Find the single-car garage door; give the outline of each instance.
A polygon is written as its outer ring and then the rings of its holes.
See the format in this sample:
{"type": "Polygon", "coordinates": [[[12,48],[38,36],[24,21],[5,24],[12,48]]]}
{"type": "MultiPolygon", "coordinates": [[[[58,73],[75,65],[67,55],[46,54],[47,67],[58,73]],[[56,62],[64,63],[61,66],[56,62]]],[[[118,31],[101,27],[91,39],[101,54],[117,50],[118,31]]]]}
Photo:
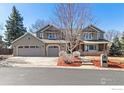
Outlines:
{"type": "Polygon", "coordinates": [[[41,48],[40,46],[19,46],[18,49],[18,56],[41,56],[42,55],[41,48]]]}
{"type": "Polygon", "coordinates": [[[48,56],[53,57],[54,57],[58,56],[59,52],[59,50],[58,46],[48,46],[48,56]]]}

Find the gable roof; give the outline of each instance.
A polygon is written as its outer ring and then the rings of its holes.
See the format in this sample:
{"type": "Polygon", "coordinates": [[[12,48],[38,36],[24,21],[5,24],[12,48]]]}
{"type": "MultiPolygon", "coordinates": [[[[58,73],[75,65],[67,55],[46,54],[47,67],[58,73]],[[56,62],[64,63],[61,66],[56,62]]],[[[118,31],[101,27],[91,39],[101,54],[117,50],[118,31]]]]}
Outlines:
{"type": "Polygon", "coordinates": [[[87,31],[86,29],[90,28],[98,32],[106,33],[104,31],[93,25],[90,25],[88,26],[82,30],[87,31]]]}
{"type": "Polygon", "coordinates": [[[42,32],[43,32],[50,28],[51,27],[53,27],[57,29],[57,30],[61,30],[56,27],[50,24],[49,24],[45,26],[36,32],[36,33],[41,31],[42,32]]]}
{"type": "Polygon", "coordinates": [[[32,36],[38,40],[40,40],[42,43],[41,39],[40,39],[32,34],[33,33],[27,32],[26,33],[13,41],[12,44],[21,39],[27,35],[31,35],[32,36]]]}

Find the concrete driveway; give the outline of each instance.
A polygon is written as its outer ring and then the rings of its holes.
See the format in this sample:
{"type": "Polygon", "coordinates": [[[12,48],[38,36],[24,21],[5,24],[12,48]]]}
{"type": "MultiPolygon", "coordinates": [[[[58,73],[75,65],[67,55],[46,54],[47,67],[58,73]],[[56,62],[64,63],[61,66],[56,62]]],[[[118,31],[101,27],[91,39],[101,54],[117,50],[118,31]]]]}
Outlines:
{"type": "Polygon", "coordinates": [[[24,67],[34,67],[47,66],[56,66],[57,64],[58,57],[11,57],[7,59],[6,58],[6,62],[13,66],[24,67]]]}

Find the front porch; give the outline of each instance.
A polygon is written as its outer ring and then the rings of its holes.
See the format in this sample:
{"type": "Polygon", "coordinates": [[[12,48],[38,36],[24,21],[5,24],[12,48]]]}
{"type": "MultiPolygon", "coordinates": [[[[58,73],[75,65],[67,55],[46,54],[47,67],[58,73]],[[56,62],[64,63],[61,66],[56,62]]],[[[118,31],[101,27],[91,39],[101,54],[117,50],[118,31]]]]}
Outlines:
{"type": "Polygon", "coordinates": [[[103,42],[105,43],[101,42],[98,42],[100,43],[96,42],[95,43],[93,42],[88,43],[90,42],[86,43],[83,42],[84,43],[82,43],[82,41],[74,50],[75,51],[80,51],[81,55],[89,56],[93,56],[96,55],[94,56],[99,55],[103,53],[108,53],[108,52],[107,44],[109,43],[103,42]]]}

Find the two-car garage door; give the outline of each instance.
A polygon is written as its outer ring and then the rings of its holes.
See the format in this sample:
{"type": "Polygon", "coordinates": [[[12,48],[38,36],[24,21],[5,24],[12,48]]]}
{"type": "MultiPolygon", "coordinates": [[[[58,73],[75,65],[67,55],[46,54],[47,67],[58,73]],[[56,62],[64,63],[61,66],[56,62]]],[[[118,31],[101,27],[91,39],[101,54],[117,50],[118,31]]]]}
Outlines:
{"type": "Polygon", "coordinates": [[[42,50],[40,46],[19,46],[18,49],[18,56],[42,56],[42,50]]]}

